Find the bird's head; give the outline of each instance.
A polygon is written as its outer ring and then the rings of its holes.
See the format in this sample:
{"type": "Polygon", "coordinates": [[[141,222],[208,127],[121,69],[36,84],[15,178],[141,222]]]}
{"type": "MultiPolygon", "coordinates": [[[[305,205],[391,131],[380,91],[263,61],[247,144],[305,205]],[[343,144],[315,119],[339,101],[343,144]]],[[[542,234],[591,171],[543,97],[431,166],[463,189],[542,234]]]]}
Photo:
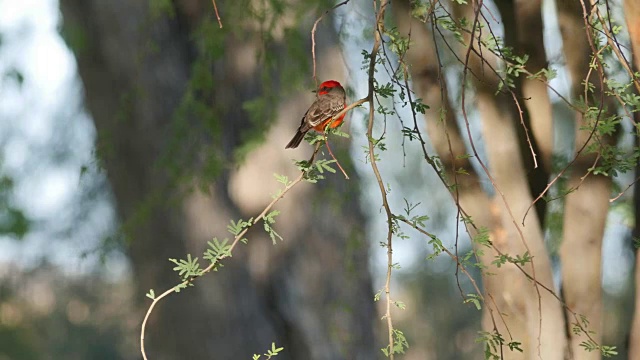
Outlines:
{"type": "Polygon", "coordinates": [[[328,93],[334,90],[340,90],[344,92],[343,88],[339,82],[334,80],[329,80],[322,83],[321,83],[318,90],[317,91],[318,95],[323,95],[328,93]]]}

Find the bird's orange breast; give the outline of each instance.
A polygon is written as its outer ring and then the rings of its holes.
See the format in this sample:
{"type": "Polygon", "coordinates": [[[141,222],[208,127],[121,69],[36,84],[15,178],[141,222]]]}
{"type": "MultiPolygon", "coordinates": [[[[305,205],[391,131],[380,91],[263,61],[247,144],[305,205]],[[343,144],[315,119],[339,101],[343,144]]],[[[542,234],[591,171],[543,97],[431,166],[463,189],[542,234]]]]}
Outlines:
{"type": "MultiPolygon", "coordinates": [[[[323,132],[329,122],[331,121],[332,117],[324,121],[320,124],[315,126],[314,129],[319,132],[323,132]]],[[[339,126],[344,121],[345,113],[338,118],[333,121],[329,126],[331,128],[335,128],[339,126]]]]}

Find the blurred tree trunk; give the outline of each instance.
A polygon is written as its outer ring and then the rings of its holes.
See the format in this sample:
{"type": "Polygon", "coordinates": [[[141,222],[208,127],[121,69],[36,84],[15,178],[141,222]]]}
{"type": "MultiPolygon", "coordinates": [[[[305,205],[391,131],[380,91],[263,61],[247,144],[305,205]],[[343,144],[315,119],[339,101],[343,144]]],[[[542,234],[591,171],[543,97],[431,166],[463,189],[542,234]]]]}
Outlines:
{"type": "MultiPolygon", "coordinates": [[[[588,124],[584,114],[575,112],[575,146],[577,159],[569,170],[568,189],[577,189],[566,196],[562,243],[559,252],[562,264],[562,293],[568,307],[575,312],[586,317],[589,322],[588,330],[594,332],[591,336],[598,344],[602,340],[602,308],[601,269],[602,243],[609,207],[609,200],[611,193],[611,177],[590,174],[586,176],[590,168],[596,164],[596,153],[578,152],[585,144],[600,141],[604,143],[615,144],[616,136],[610,136],[597,140],[598,134],[591,136],[591,130],[580,129],[588,124]]],[[[583,9],[580,2],[565,0],[557,0],[558,17],[563,43],[563,49],[571,79],[572,98],[575,102],[584,96],[584,83],[590,68],[590,61],[593,50],[589,44],[585,26],[583,9]]],[[[604,102],[600,100],[602,92],[600,69],[593,72],[589,80],[594,86],[592,98],[584,99],[591,106],[603,106],[602,118],[615,113],[616,103],[605,96],[604,102]]],[[[601,359],[601,354],[595,351],[588,352],[579,344],[587,340],[586,335],[576,335],[568,330],[570,341],[570,357],[577,359],[601,359]]],[[[576,321],[572,314],[568,314],[569,326],[576,321]]],[[[584,1],[585,6],[588,12],[591,4],[584,1]]]]}
{"type": "MultiPolygon", "coordinates": [[[[634,310],[628,342],[629,346],[629,359],[636,359],[640,358],[640,249],[636,247],[635,256],[635,268],[634,279],[635,287],[634,310]]],[[[635,225],[632,231],[632,241],[635,241],[640,238],[640,188],[637,182],[634,188],[634,196],[633,200],[634,204],[635,221],[635,225]]],[[[636,123],[640,122],[640,113],[635,112],[634,117],[636,123]]],[[[640,178],[640,163],[636,167],[636,178],[640,178]]],[[[635,14],[635,18],[640,21],[640,13],[635,14]]],[[[636,146],[640,145],[640,139],[636,138],[636,146]]],[[[636,64],[636,68],[639,68],[636,64]]]]}
{"type": "MultiPolygon", "coordinates": [[[[300,152],[285,152],[284,145],[295,129],[309,97],[301,96],[271,107],[282,115],[266,136],[268,141],[248,156],[246,166],[234,171],[234,153],[246,131],[254,126],[242,106],[246,101],[260,96],[262,67],[257,55],[262,45],[249,31],[250,26],[240,20],[226,24],[237,32],[209,28],[225,32],[223,56],[201,74],[203,78],[213,73],[213,93],[192,92],[215,110],[218,120],[191,117],[176,125],[176,112],[194,80],[196,60],[212,55],[200,53],[196,44],[203,40],[193,33],[212,11],[210,1],[183,1],[173,4],[174,15],[150,16],[147,1],[62,0],[64,30],[73,45],[84,87],[86,104],[93,117],[98,133],[100,158],[110,180],[118,211],[130,243],[129,252],[138,288],[138,300],[144,309],[150,303],[143,295],[152,287],[157,293],[175,285],[179,280],[167,258],[184,258],[186,253],[199,254],[212,237],[227,238],[226,226],[231,219],[254,217],[278,187],[272,176],[273,172],[296,176],[290,157],[304,158],[300,152]],[[209,180],[200,176],[209,158],[222,159],[219,173],[208,187],[209,195],[192,188],[209,180]],[[212,138],[206,135],[207,126],[221,130],[221,136],[212,138]],[[180,160],[165,167],[167,157],[180,160]]],[[[272,341],[286,349],[277,359],[373,359],[378,352],[372,328],[376,317],[368,268],[367,246],[363,233],[363,219],[358,208],[355,180],[345,181],[336,174],[318,186],[302,185],[284,199],[276,228],[286,240],[273,247],[259,225],[248,233],[249,246],[240,246],[219,272],[209,274],[191,287],[160,302],[147,325],[146,350],[151,359],[246,359],[269,348],[272,341]]],[[[329,55],[336,40],[328,25],[318,32],[319,46],[329,55]]],[[[326,75],[341,70],[324,67],[326,75]]],[[[269,91],[278,91],[276,84],[269,84],[269,91]]]]}
{"type": "MultiPolygon", "coordinates": [[[[473,80],[476,87],[477,104],[483,123],[483,132],[489,159],[490,172],[509,203],[516,219],[512,219],[498,194],[491,198],[482,190],[478,176],[464,155],[466,151],[450,105],[433,36],[421,22],[411,18],[409,2],[394,3],[396,20],[402,34],[411,34],[413,44],[407,54],[407,60],[411,67],[413,83],[418,95],[430,108],[426,114],[429,136],[444,166],[450,184],[456,182],[455,195],[460,207],[470,215],[476,225],[489,228],[491,242],[504,254],[517,255],[526,251],[515,227],[532,201],[531,191],[540,192],[548,179],[543,164],[550,159],[552,141],[549,102],[546,90],[531,81],[517,82],[515,91],[519,100],[524,94],[531,97],[523,111],[523,120],[529,129],[534,120],[533,132],[539,137],[544,137],[540,151],[530,130],[533,149],[538,154],[539,170],[526,170],[533,169],[530,153],[513,99],[504,95],[494,96],[497,86],[497,79],[487,67],[483,69],[477,56],[472,55],[470,66],[473,73],[483,78],[473,80]],[[462,167],[469,175],[455,174],[462,167]],[[529,114],[528,109],[536,109],[529,114]]],[[[488,331],[498,330],[507,342],[520,341],[525,353],[505,350],[504,356],[509,359],[533,359],[538,357],[538,340],[541,344],[540,355],[545,359],[561,359],[565,347],[563,318],[560,303],[543,288],[539,297],[534,287],[513,264],[508,264],[499,268],[491,263],[498,254],[495,250],[482,250],[486,253],[481,259],[491,275],[482,277],[486,299],[483,327],[488,331]],[[537,326],[542,314],[542,330],[537,326]],[[540,300],[541,314],[537,311],[540,300]]],[[[535,50],[541,53],[532,60],[537,70],[546,64],[542,42],[542,26],[539,1],[514,10],[513,4],[501,4],[502,15],[505,19],[505,33],[510,34],[508,40],[520,52],[535,50]],[[526,29],[512,21],[516,14],[528,18],[526,29]]],[[[544,245],[539,217],[544,215],[544,206],[528,216],[522,231],[535,260],[537,280],[553,290],[550,264],[544,245]]],[[[456,9],[471,22],[473,15],[470,7],[456,9]]],[[[485,59],[496,68],[497,60],[484,48],[485,59]]],[[[528,265],[524,269],[531,274],[533,269],[528,265]]],[[[472,228],[469,234],[476,235],[472,228]]]]}
{"type": "MultiPolygon", "coordinates": [[[[443,166],[444,173],[450,186],[456,185],[453,191],[458,206],[472,218],[474,226],[467,226],[470,236],[478,235],[476,228],[488,228],[491,241],[495,242],[500,225],[498,220],[492,215],[490,198],[482,188],[480,178],[472,165],[469,157],[463,156],[468,153],[462,138],[462,134],[455,118],[455,113],[450,103],[442,66],[431,31],[426,25],[411,16],[411,4],[407,1],[395,2],[393,7],[396,23],[401,34],[405,36],[411,35],[412,42],[406,56],[407,62],[410,66],[413,87],[418,96],[429,108],[425,113],[425,120],[429,138],[443,166]],[[462,175],[459,169],[463,169],[466,174],[462,175]]],[[[510,340],[525,341],[528,337],[526,327],[517,315],[519,306],[513,301],[506,301],[506,299],[518,299],[521,289],[515,287],[505,288],[503,284],[515,284],[521,274],[513,267],[506,266],[499,270],[491,263],[497,254],[493,249],[479,248],[484,254],[480,259],[488,272],[495,273],[491,276],[483,276],[484,295],[496,300],[486,302],[483,311],[483,328],[490,332],[496,330],[502,334],[511,333],[510,340]],[[510,314],[503,323],[498,314],[502,312],[510,314]]]]}
{"type": "MultiPolygon", "coordinates": [[[[636,73],[640,67],[640,3],[634,0],[626,0],[624,3],[624,10],[625,18],[629,33],[633,54],[633,69],[636,73]]],[[[633,319],[629,339],[629,359],[640,359],[640,249],[636,249],[635,274],[635,302],[633,319]]],[[[632,234],[633,239],[640,239],[640,186],[637,182],[634,187],[635,225],[632,234]]],[[[634,118],[636,124],[640,123],[640,114],[635,111],[634,118]]],[[[636,178],[640,177],[640,164],[636,165],[636,178]]],[[[640,145],[640,140],[638,134],[638,130],[636,130],[636,146],[640,145]]]]}
{"type": "MultiPolygon", "coordinates": [[[[407,0],[401,0],[393,4],[394,19],[402,36],[411,36],[411,45],[406,54],[406,61],[409,66],[413,89],[424,104],[429,106],[424,115],[428,136],[442,165],[442,172],[453,195],[458,207],[471,217],[473,224],[466,227],[471,237],[479,235],[477,229],[484,228],[488,229],[492,242],[495,238],[495,219],[491,217],[489,197],[482,188],[480,178],[471,163],[471,158],[465,156],[467,152],[449,97],[442,64],[429,25],[418,20],[411,15],[411,3],[407,0]]],[[[485,253],[479,259],[495,276],[483,276],[484,295],[498,293],[501,289],[500,283],[513,283],[515,272],[506,269],[496,272],[491,262],[496,254],[491,250],[483,247],[479,250],[485,253]]],[[[508,312],[508,305],[503,301],[504,297],[497,295],[495,303],[486,302],[483,311],[483,328],[488,331],[496,330],[504,334],[507,329],[502,321],[493,321],[499,311],[508,312]]],[[[512,335],[520,339],[527,337],[522,328],[513,324],[509,324],[512,335]]],[[[479,248],[477,244],[473,243],[475,249],[479,248]]]]}
{"type": "MultiPolygon", "coordinates": [[[[496,235],[493,244],[502,253],[512,256],[521,255],[528,251],[533,258],[535,271],[530,262],[522,268],[548,289],[554,289],[550,260],[546,250],[541,226],[544,209],[529,212],[525,219],[524,215],[533,201],[532,193],[537,194],[541,189],[540,184],[546,182],[547,176],[543,165],[534,170],[529,146],[524,140],[520,115],[525,126],[529,127],[529,106],[517,108],[511,93],[497,92],[499,80],[493,69],[499,69],[498,59],[486,49],[479,49],[475,48],[483,55],[484,61],[472,52],[469,63],[470,71],[468,75],[475,86],[476,94],[475,103],[480,115],[487,154],[489,171],[495,183],[496,191],[492,198],[490,210],[497,220],[498,226],[493,229],[496,235]]],[[[507,354],[508,358],[542,359],[562,359],[565,347],[564,334],[564,322],[561,305],[551,292],[537,286],[518,273],[514,282],[499,282],[500,290],[493,296],[504,296],[504,302],[511,305],[506,309],[511,315],[505,316],[509,328],[520,328],[524,337],[512,339],[523,343],[524,354],[512,351],[507,354]]],[[[526,14],[531,17],[539,16],[540,2],[536,5],[501,4],[501,18],[504,24],[505,45],[513,47],[516,54],[535,48],[540,51],[536,33],[542,31],[541,22],[529,19],[528,35],[518,34],[526,29],[517,26],[513,18],[518,14],[526,14]],[[527,35],[531,40],[525,43],[527,35]]],[[[538,134],[546,134],[552,120],[543,117],[550,114],[542,109],[535,113],[538,134]]],[[[456,16],[465,16],[471,23],[475,17],[472,6],[456,7],[456,16]]],[[[522,105],[523,81],[517,80],[513,91],[515,96],[522,105]]],[[[536,153],[541,154],[535,140],[530,131],[531,145],[536,153]]],[[[512,264],[507,264],[511,271],[518,272],[512,264]]],[[[540,66],[544,61],[534,60],[535,66],[540,66]]],[[[544,163],[544,155],[538,159],[540,164],[544,163]]],[[[537,99],[538,104],[549,100],[537,99]]],[[[508,271],[500,268],[496,271],[508,271]]],[[[466,41],[471,41],[467,34],[466,41]]]]}

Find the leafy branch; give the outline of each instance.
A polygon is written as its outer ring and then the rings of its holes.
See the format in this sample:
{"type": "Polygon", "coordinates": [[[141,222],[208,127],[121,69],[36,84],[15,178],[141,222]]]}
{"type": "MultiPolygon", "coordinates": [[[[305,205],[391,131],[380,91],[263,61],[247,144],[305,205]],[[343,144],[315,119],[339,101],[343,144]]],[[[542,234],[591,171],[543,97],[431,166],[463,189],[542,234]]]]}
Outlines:
{"type": "MultiPolygon", "coordinates": [[[[272,343],[272,345],[271,349],[268,349],[266,353],[262,355],[267,356],[266,357],[266,360],[268,360],[278,355],[284,348],[282,347],[276,348],[276,347],[275,343],[272,343]]],[[[252,360],[259,360],[261,357],[261,355],[255,354],[254,354],[252,358],[252,360]]]]}
{"type": "Polygon", "coordinates": [[[403,342],[399,342],[400,347],[395,345],[397,340],[403,340],[398,338],[402,333],[395,330],[393,326],[393,322],[391,314],[391,306],[393,302],[390,293],[391,276],[394,265],[393,260],[393,250],[392,246],[393,232],[393,215],[391,211],[387,196],[387,192],[378,167],[375,152],[376,144],[373,135],[373,129],[375,117],[374,100],[374,95],[376,90],[375,71],[376,59],[382,42],[381,35],[384,31],[384,16],[386,8],[388,4],[388,0],[381,0],[379,9],[376,18],[376,25],[374,33],[374,43],[371,51],[368,55],[369,59],[368,78],[368,91],[367,100],[369,104],[369,114],[367,131],[368,145],[368,152],[369,162],[378,184],[380,191],[383,205],[386,214],[388,227],[386,247],[387,249],[387,269],[384,289],[386,302],[384,319],[387,321],[388,339],[388,345],[383,351],[390,359],[394,359],[394,354],[404,352],[404,348],[409,346],[405,339],[403,342]]]}
{"type": "MultiPolygon", "coordinates": [[[[286,195],[296,185],[306,179],[308,169],[302,169],[300,175],[291,182],[283,176],[276,176],[277,180],[285,185],[259,215],[246,221],[240,220],[236,222],[232,220],[227,229],[234,237],[230,245],[228,238],[220,241],[216,237],[208,243],[209,247],[204,254],[204,259],[210,260],[210,264],[205,268],[201,268],[196,258],[192,258],[189,253],[186,260],[169,259],[175,265],[174,270],[178,272],[182,280],[180,283],[157,296],[152,288],[146,295],[152,301],[143,319],[140,334],[140,348],[143,359],[147,360],[144,343],[146,326],[147,322],[156,305],[163,299],[173,293],[178,293],[183,289],[193,285],[194,280],[212,271],[217,271],[222,265],[221,261],[232,256],[232,252],[239,242],[246,243],[247,239],[244,237],[248,230],[261,220],[264,222],[264,227],[274,243],[276,238],[282,239],[271,227],[275,221],[275,217],[280,213],[276,210],[271,210],[276,203],[286,195]]],[[[311,166],[321,146],[319,142],[308,162],[311,166]]],[[[276,355],[281,349],[275,349],[275,343],[273,353],[269,352],[268,359],[276,355]]]]}

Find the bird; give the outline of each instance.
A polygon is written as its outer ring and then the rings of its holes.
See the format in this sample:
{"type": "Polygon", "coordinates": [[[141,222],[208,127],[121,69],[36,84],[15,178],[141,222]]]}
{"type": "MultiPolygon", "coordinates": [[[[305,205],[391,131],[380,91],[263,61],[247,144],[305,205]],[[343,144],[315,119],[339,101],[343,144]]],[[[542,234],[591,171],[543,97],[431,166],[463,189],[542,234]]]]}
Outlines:
{"type": "Polygon", "coordinates": [[[332,118],[342,111],[346,106],[346,94],[344,89],[338,81],[332,80],[321,82],[316,94],[316,98],[303,117],[300,125],[291,141],[286,145],[285,149],[293,148],[297,148],[307,132],[312,129],[322,133],[330,121],[329,128],[336,128],[344,121],[345,113],[331,122],[332,118]]]}

